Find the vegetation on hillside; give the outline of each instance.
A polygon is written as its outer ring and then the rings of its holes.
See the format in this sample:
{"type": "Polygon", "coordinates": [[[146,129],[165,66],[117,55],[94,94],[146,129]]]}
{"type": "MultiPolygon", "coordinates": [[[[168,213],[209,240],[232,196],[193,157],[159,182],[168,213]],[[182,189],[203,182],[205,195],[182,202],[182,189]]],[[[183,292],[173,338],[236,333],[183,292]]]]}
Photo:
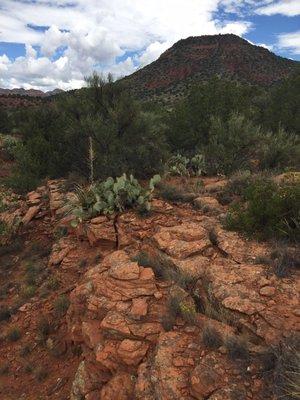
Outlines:
{"type": "MultiPolygon", "coordinates": [[[[20,140],[14,140],[9,136],[4,137],[2,148],[9,159],[15,159],[15,173],[5,182],[16,191],[23,192],[31,190],[44,178],[57,178],[75,174],[93,184],[111,177],[109,181],[113,186],[114,178],[125,175],[146,179],[156,174],[164,173],[186,177],[217,174],[230,175],[239,170],[246,170],[255,173],[266,171],[274,173],[298,170],[300,165],[299,116],[298,110],[300,103],[299,74],[291,77],[280,85],[268,90],[221,79],[216,77],[193,88],[188,96],[170,109],[161,109],[155,103],[141,104],[131,96],[130,92],[123,82],[114,82],[110,76],[106,79],[95,74],[88,78],[86,88],[57,96],[56,100],[38,107],[17,112],[2,111],[1,125],[4,134],[14,130],[22,133],[20,140]]],[[[298,191],[289,187],[279,188],[266,180],[251,185],[241,199],[241,203],[232,211],[228,225],[253,235],[259,232],[262,238],[274,236],[298,239],[299,217],[297,213],[298,191]],[[288,208],[294,208],[292,215],[288,208]]],[[[111,209],[112,204],[104,205],[103,196],[93,189],[98,200],[94,204],[102,204],[100,212],[111,209]]]]}

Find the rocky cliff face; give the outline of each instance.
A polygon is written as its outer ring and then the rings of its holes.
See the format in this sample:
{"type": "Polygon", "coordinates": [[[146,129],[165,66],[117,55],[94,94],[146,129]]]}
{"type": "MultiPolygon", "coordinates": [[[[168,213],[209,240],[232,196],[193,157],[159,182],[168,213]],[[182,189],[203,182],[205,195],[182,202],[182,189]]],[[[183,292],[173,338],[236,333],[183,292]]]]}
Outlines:
{"type": "MultiPolygon", "coordinates": [[[[53,181],[29,194],[15,211],[2,213],[1,218],[9,224],[16,215],[22,222],[22,234],[28,237],[38,233],[49,246],[52,231],[64,231],[64,235],[53,240],[47,263],[47,273],[58,274],[62,283],[58,293],[69,294],[70,304],[66,317],[56,321],[56,332],[50,332],[46,344],[51,355],[47,356],[43,347],[33,347],[36,359],[53,371],[43,383],[24,384],[25,376],[21,367],[17,367],[16,345],[0,343],[0,356],[1,362],[8,356],[15,366],[13,381],[4,389],[6,394],[18,396],[25,392],[29,400],[35,399],[37,384],[41,394],[48,398],[80,400],[206,400],[257,400],[274,399],[272,391],[273,370],[268,370],[262,361],[263,357],[274,346],[300,330],[299,309],[299,273],[295,273],[288,278],[277,278],[269,267],[259,262],[271,252],[269,245],[246,240],[236,233],[225,231],[220,224],[227,207],[217,203],[216,194],[226,183],[225,179],[204,179],[203,193],[195,201],[197,209],[188,204],[170,204],[158,198],[153,199],[151,215],[144,219],[131,210],[112,220],[108,217],[98,217],[88,221],[83,230],[70,227],[70,215],[65,216],[67,202],[73,195],[65,191],[65,181],[53,181]],[[53,360],[53,350],[61,355],[53,360]]],[[[41,313],[54,313],[48,300],[35,297],[21,307],[12,318],[12,322],[22,324],[27,333],[22,340],[34,341],[37,317],[41,313]]]]}
{"type": "Polygon", "coordinates": [[[258,85],[269,86],[280,81],[291,73],[300,63],[277,56],[266,49],[252,44],[236,35],[228,34],[209,36],[191,37],[180,41],[161,55],[159,59],[128,77],[124,79],[139,98],[148,99],[163,96],[173,98],[179,97],[185,94],[190,86],[198,82],[204,81],[216,75],[226,78],[258,85]]]}

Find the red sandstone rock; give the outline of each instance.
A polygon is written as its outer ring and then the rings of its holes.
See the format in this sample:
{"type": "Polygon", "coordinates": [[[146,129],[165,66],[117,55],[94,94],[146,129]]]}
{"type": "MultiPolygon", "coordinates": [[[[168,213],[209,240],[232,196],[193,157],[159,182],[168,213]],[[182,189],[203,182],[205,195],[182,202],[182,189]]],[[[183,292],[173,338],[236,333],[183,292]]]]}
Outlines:
{"type": "Polygon", "coordinates": [[[25,215],[22,220],[23,225],[27,225],[38,213],[40,209],[40,206],[33,206],[31,207],[30,207],[25,215]]]}

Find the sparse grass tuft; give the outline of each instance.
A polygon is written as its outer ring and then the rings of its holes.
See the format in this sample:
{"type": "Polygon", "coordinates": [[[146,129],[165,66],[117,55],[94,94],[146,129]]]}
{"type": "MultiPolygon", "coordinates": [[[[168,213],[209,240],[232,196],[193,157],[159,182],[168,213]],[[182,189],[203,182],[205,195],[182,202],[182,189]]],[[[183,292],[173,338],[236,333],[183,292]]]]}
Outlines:
{"type": "Polygon", "coordinates": [[[21,357],[25,357],[29,355],[31,353],[31,349],[32,350],[30,345],[28,344],[24,345],[20,350],[20,355],[21,357]]]}
{"type": "Polygon", "coordinates": [[[280,245],[275,248],[271,254],[271,262],[273,266],[273,270],[277,277],[281,278],[289,276],[292,271],[300,267],[300,250],[287,248],[289,246],[280,245]]]}
{"type": "Polygon", "coordinates": [[[37,368],[36,368],[34,372],[34,375],[37,380],[37,381],[41,382],[45,380],[48,377],[49,373],[45,367],[41,366],[37,368]]]}
{"type": "Polygon", "coordinates": [[[25,373],[29,374],[33,372],[34,368],[33,364],[31,363],[27,363],[29,364],[26,364],[24,368],[25,372],[25,373]]]}
{"type": "Polygon", "coordinates": [[[68,309],[70,304],[70,302],[67,296],[63,295],[61,295],[55,300],[54,305],[54,311],[57,316],[60,317],[64,316],[68,309]]]}
{"type": "Polygon", "coordinates": [[[142,251],[137,254],[133,259],[133,261],[137,261],[140,266],[153,268],[152,269],[155,275],[159,279],[173,281],[179,286],[186,290],[191,286],[192,286],[194,282],[194,278],[188,274],[178,270],[167,257],[161,256],[156,258],[150,257],[148,253],[142,251]]]}
{"type": "Polygon", "coordinates": [[[300,400],[300,339],[298,335],[298,337],[294,336],[287,339],[278,346],[276,350],[276,364],[274,374],[274,390],[276,395],[280,398],[284,398],[292,400],[300,400]]]}
{"type": "Polygon", "coordinates": [[[79,267],[82,269],[86,268],[88,264],[88,263],[87,259],[82,259],[79,263],[79,267]]]}
{"type": "Polygon", "coordinates": [[[226,347],[228,351],[229,358],[233,360],[248,360],[249,358],[249,351],[248,346],[245,340],[243,339],[232,336],[231,336],[226,339],[225,344],[226,347]]]}
{"type": "Polygon", "coordinates": [[[181,317],[186,323],[191,324],[195,323],[196,314],[196,310],[194,304],[188,304],[177,296],[172,295],[169,299],[167,305],[167,315],[163,318],[162,322],[163,326],[167,328],[166,330],[171,330],[175,323],[177,317],[181,317]]]}
{"type": "Polygon", "coordinates": [[[223,344],[223,340],[221,335],[220,334],[213,326],[209,325],[208,325],[204,327],[202,334],[202,341],[205,346],[209,349],[213,350],[217,349],[223,344]]]}
{"type": "Polygon", "coordinates": [[[11,342],[15,342],[19,340],[21,337],[21,333],[19,328],[17,327],[11,327],[8,332],[7,335],[7,339],[11,341],[11,342]]]}
{"type": "Polygon", "coordinates": [[[27,285],[22,287],[21,292],[20,294],[22,298],[26,299],[30,299],[31,298],[35,295],[36,291],[36,287],[35,286],[27,285]]]}
{"type": "Polygon", "coordinates": [[[193,193],[188,193],[182,190],[175,186],[170,185],[162,183],[158,185],[159,193],[160,196],[163,200],[173,202],[189,203],[193,201],[195,199],[196,195],[193,193]]]}
{"type": "Polygon", "coordinates": [[[37,325],[37,330],[38,334],[41,339],[45,340],[48,335],[52,332],[53,328],[52,324],[51,323],[47,318],[43,316],[38,322],[37,325]]]}
{"type": "Polygon", "coordinates": [[[11,313],[9,308],[5,306],[1,306],[0,311],[0,322],[3,321],[7,321],[11,317],[11,313]]]}
{"type": "Polygon", "coordinates": [[[0,376],[7,375],[8,375],[9,371],[9,365],[8,363],[4,363],[0,365],[0,376]]]}
{"type": "Polygon", "coordinates": [[[218,246],[218,236],[214,228],[212,228],[211,230],[210,228],[209,235],[208,234],[209,238],[209,239],[212,244],[212,245],[217,246],[218,246]]]}
{"type": "Polygon", "coordinates": [[[56,290],[60,287],[60,283],[57,277],[52,276],[50,277],[49,277],[46,283],[46,288],[50,290],[56,290]]]}

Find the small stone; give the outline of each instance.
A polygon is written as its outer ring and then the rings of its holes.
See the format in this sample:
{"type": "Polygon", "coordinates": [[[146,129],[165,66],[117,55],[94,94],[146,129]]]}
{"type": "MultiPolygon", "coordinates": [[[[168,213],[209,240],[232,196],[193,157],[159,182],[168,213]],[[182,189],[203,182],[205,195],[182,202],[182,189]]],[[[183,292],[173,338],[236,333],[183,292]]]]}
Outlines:
{"type": "Polygon", "coordinates": [[[300,309],[297,309],[293,311],[293,314],[298,317],[300,317],[300,309]]]}
{"type": "Polygon", "coordinates": [[[220,353],[225,355],[226,353],[227,355],[227,350],[225,346],[220,346],[222,347],[218,347],[220,348],[218,349],[220,353]]]}
{"type": "Polygon", "coordinates": [[[274,287],[270,286],[265,286],[261,288],[260,291],[259,291],[262,296],[265,296],[270,297],[274,295],[276,291],[276,289],[274,287]]]}

